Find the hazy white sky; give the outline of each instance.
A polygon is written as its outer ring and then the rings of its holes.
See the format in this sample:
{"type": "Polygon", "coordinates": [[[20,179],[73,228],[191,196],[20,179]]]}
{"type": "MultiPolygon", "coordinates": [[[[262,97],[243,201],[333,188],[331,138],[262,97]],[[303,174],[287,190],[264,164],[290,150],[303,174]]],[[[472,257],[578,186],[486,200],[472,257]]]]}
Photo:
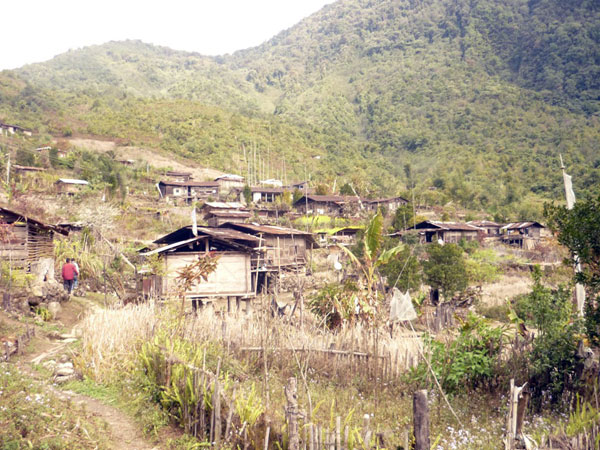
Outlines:
{"type": "Polygon", "coordinates": [[[16,68],[29,63],[45,61],[68,50],[115,40],[135,39],[180,50],[194,51],[207,55],[218,55],[258,45],[334,0],[127,0],[21,0],[12,4],[10,8],[0,8],[0,70],[16,68]]]}

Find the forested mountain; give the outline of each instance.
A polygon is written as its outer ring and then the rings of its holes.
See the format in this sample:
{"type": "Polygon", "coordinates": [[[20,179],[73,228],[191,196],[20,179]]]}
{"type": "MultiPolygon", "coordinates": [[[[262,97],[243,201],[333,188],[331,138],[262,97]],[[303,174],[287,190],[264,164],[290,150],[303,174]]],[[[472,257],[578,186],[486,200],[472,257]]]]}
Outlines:
{"type": "Polygon", "coordinates": [[[258,47],[215,58],[171,50],[134,41],[117,42],[71,51],[43,64],[34,64],[0,76],[0,118],[20,120],[53,133],[68,131],[118,137],[184,154],[227,171],[243,171],[242,150],[253,147],[268,153],[273,168],[285,168],[300,178],[309,173],[315,179],[338,185],[350,180],[364,191],[393,194],[407,189],[409,171],[423,200],[442,204],[451,201],[515,219],[534,215],[540,211],[540,200],[560,195],[561,181],[557,167],[558,153],[564,154],[579,194],[600,190],[600,3],[596,0],[565,1],[553,0],[339,0],[258,47]]]}

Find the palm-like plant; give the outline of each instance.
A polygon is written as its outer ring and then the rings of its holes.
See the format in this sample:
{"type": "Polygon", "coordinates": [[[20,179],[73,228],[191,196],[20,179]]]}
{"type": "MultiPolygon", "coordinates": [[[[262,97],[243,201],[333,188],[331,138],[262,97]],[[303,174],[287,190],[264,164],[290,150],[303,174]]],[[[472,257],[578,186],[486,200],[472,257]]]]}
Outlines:
{"type": "Polygon", "coordinates": [[[372,217],[365,231],[363,242],[364,251],[362,257],[357,256],[350,250],[343,246],[339,246],[347,255],[363,276],[366,287],[366,304],[371,309],[376,310],[379,296],[377,285],[379,278],[378,268],[386,264],[398,253],[402,250],[403,246],[402,244],[386,250],[382,250],[383,234],[383,217],[379,211],[375,216],[372,217]]]}

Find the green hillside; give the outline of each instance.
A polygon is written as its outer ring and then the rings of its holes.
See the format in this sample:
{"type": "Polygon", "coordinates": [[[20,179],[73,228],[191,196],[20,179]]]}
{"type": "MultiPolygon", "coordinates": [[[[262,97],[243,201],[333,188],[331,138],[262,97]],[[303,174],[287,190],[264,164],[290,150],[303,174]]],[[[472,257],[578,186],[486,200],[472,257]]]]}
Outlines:
{"type": "Polygon", "coordinates": [[[211,58],[131,41],[109,43],[68,52],[49,61],[0,74],[0,119],[17,120],[48,133],[70,132],[115,137],[185,155],[222,170],[244,172],[243,151],[256,147],[277,174],[285,168],[292,177],[312,179],[339,186],[349,180],[368,194],[403,193],[408,185],[406,165],[410,166],[421,202],[444,204],[450,201],[508,218],[538,217],[542,200],[562,195],[557,154],[562,153],[573,177],[578,196],[600,191],[599,117],[600,71],[600,8],[597,1],[445,0],[378,1],[341,0],[328,6],[260,46],[221,57],[211,58]]]}

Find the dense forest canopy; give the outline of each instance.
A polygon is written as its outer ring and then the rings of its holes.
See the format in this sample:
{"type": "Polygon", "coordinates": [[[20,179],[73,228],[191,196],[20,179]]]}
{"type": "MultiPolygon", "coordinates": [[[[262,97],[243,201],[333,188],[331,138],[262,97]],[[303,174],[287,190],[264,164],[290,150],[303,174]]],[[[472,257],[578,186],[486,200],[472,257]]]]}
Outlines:
{"type": "Polygon", "coordinates": [[[80,133],[120,138],[129,143],[160,147],[226,171],[244,172],[243,151],[255,147],[268,159],[275,174],[286,169],[292,176],[340,186],[349,180],[367,195],[405,193],[409,183],[405,166],[411,165],[418,201],[439,204],[454,202],[468,208],[482,209],[505,219],[539,218],[541,200],[562,196],[557,156],[562,153],[580,195],[591,195],[600,191],[600,4],[594,0],[569,1],[547,0],[339,0],[257,47],[214,58],[131,41],[117,42],[70,51],[47,62],[0,74],[0,120],[17,121],[46,134],[80,133]]]}

